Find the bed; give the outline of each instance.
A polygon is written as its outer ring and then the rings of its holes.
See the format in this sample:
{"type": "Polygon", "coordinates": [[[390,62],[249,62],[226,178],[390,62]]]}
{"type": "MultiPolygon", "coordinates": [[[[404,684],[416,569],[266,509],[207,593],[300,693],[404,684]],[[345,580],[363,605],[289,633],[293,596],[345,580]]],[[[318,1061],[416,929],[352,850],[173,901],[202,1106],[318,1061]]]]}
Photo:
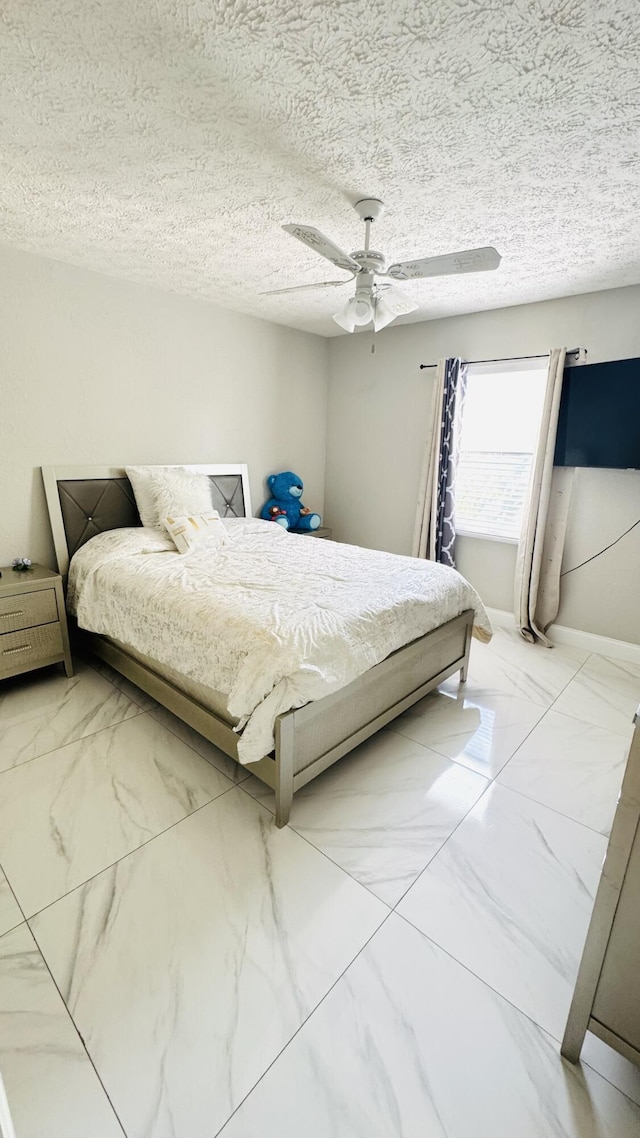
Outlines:
{"type": "MultiPolygon", "coordinates": [[[[377,632],[376,662],[366,668],[360,659],[360,672],[352,678],[348,669],[328,682],[321,668],[306,668],[298,687],[286,676],[281,683],[290,687],[289,701],[303,706],[289,706],[280,696],[269,736],[263,722],[257,731],[263,703],[245,717],[236,713],[249,710],[237,697],[235,709],[228,688],[217,689],[204,673],[169,658],[126,630],[122,618],[104,631],[98,621],[80,619],[74,633],[90,650],[254,774],[275,791],[277,827],[287,824],[295,792],[458,670],[462,683],[466,678],[474,621],[482,639],[490,637],[485,613],[478,624],[479,600],[476,596],[473,608],[466,604],[450,618],[420,635],[404,630],[406,642],[397,647],[392,636],[385,651],[377,632]],[[100,627],[101,631],[84,631],[82,625],[100,627]]],[[[140,523],[132,488],[122,467],[46,467],[42,472],[59,571],[66,581],[72,557],[76,578],[94,582],[100,569],[101,589],[111,588],[124,599],[127,572],[132,586],[158,589],[158,610],[160,614],[165,580],[174,591],[183,579],[192,593],[203,566],[197,557],[185,558],[153,548],[139,550],[149,556],[134,559],[127,542],[137,543],[140,523]]],[[[282,566],[288,560],[311,579],[315,563],[336,564],[339,578],[342,564],[385,566],[392,562],[399,572],[427,567],[412,560],[284,533],[271,523],[253,522],[246,465],[195,465],[188,468],[209,477],[213,507],[225,518],[234,543],[208,587],[223,605],[225,587],[232,593],[233,581],[226,587],[223,568],[229,573],[242,556],[247,567],[244,592],[259,607],[262,585],[260,557],[282,566]]],[[[186,620],[182,607],[165,602],[166,615],[186,620]]],[[[82,601],[73,595],[73,606],[82,615],[82,601]]],[[[272,655],[255,656],[270,668],[272,655]]],[[[451,601],[450,605],[461,607],[460,597],[451,601]]],[[[117,599],[110,608],[117,613],[117,599]]],[[[219,615],[211,608],[211,620],[219,615]]]]}

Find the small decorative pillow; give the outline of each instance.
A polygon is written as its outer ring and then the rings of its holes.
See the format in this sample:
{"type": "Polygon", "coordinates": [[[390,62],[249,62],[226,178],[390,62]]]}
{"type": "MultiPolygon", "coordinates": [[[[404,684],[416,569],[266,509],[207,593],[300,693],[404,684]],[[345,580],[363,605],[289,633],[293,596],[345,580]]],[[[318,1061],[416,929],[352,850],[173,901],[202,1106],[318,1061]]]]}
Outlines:
{"type": "Polygon", "coordinates": [[[219,547],[227,541],[228,535],[224,524],[215,510],[203,515],[192,515],[177,517],[169,516],[164,519],[164,524],[180,553],[184,554],[201,545],[219,547]]]}
{"type": "Polygon", "coordinates": [[[212,509],[211,484],[207,475],[176,466],[134,466],[125,468],[133,489],[143,527],[163,528],[166,516],[176,516],[210,514],[212,509]]]}

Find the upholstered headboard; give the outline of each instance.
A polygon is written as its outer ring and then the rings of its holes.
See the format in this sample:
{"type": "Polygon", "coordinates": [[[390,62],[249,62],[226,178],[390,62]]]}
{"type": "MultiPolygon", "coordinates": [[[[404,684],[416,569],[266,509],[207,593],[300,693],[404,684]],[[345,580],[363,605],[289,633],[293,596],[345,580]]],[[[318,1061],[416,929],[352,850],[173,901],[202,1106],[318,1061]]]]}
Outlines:
{"type": "MultiPolygon", "coordinates": [[[[97,534],[111,529],[141,525],[131,485],[123,468],[95,467],[42,467],[42,473],[58,566],[61,574],[66,575],[71,557],[84,543],[97,534]]],[[[251,515],[248,469],[245,464],[231,465],[190,465],[189,469],[207,474],[211,480],[212,506],[224,517],[242,517],[251,515]]]]}

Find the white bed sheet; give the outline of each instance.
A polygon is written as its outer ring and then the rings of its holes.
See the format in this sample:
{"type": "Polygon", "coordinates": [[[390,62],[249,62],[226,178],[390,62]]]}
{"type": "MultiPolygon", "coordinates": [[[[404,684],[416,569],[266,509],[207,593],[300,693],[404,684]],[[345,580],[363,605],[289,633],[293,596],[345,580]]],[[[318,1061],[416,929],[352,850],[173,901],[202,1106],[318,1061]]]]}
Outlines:
{"type": "Polygon", "coordinates": [[[182,556],[159,531],[122,529],[106,532],[88,541],[72,559],[69,577],[68,604],[83,629],[112,637],[227,695],[229,714],[238,718],[240,762],[255,762],[272,750],[276,715],[339,690],[397,649],[471,608],[475,611],[474,634],[484,641],[492,636],[488,617],[475,590],[455,571],[436,563],[288,533],[273,523],[244,519],[228,522],[229,542],[217,549],[201,548],[182,556]]]}

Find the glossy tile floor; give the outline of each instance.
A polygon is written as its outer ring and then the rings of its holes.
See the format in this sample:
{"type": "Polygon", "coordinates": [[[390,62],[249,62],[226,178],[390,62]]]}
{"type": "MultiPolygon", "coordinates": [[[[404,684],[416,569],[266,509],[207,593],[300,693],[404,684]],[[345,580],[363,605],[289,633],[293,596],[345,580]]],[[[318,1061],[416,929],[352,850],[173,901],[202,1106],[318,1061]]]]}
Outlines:
{"type": "Polygon", "coordinates": [[[266,788],[108,669],[81,663],[72,681],[54,669],[0,685],[0,1063],[19,1138],[373,1138],[637,1138],[640,1133],[640,1073],[590,1035],[578,1067],[561,1061],[559,1047],[621,778],[640,686],[640,668],[568,648],[538,649],[499,629],[490,646],[473,645],[469,683],[460,689],[456,677],[301,792],[295,799],[290,827],[278,832],[273,825],[273,797],[266,788]]]}

